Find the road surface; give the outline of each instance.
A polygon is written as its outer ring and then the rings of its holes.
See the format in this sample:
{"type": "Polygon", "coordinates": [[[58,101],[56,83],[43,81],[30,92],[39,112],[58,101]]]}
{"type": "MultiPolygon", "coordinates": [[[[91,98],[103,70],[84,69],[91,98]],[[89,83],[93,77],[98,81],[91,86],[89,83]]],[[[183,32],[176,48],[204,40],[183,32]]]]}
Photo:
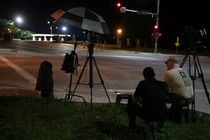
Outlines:
{"type": "MultiPolygon", "coordinates": [[[[76,53],[78,57],[80,66],[77,69],[73,75],[71,83],[70,80],[70,73],[65,73],[61,68],[65,53],[70,53],[73,49],[73,45],[65,44],[55,44],[51,43],[43,45],[39,41],[38,43],[32,42],[17,41],[10,43],[0,43],[0,74],[1,72],[0,81],[0,88],[34,89],[35,87],[39,66],[43,61],[47,60],[53,64],[54,93],[57,99],[64,99],[66,95],[69,91],[69,87],[71,87],[71,91],[75,90],[74,94],[83,96],[87,102],[99,103],[104,102],[109,102],[108,98],[115,103],[116,95],[115,91],[133,93],[139,81],[143,79],[142,72],[145,67],[150,66],[154,68],[156,74],[156,78],[162,80],[164,72],[166,69],[164,62],[168,57],[172,55],[178,58],[181,63],[186,55],[157,53],[148,53],[133,51],[115,50],[97,49],[99,48],[94,49],[93,57],[97,61],[95,66],[95,62],[90,68],[89,64],[84,65],[89,55],[87,47],[83,46],[78,46],[76,53]],[[93,75],[93,87],[89,87],[90,75],[93,75]],[[88,73],[90,69],[93,69],[93,74],[88,73]],[[83,75],[80,73],[84,67],[83,75]],[[98,68],[97,72],[96,65],[98,68]],[[106,90],[108,94],[107,97],[106,90]],[[81,79],[79,80],[80,75],[81,79]]],[[[210,108],[208,100],[210,80],[210,58],[207,56],[198,56],[204,78],[204,84],[202,82],[202,78],[196,78],[195,83],[195,99],[196,110],[204,112],[210,113],[210,108]],[[206,93],[205,91],[204,85],[208,88],[206,93]]],[[[183,67],[191,71],[194,69],[193,60],[189,61],[187,59],[184,63],[183,67]]],[[[82,98],[77,97],[73,97],[74,100],[83,102],[82,98]]]]}

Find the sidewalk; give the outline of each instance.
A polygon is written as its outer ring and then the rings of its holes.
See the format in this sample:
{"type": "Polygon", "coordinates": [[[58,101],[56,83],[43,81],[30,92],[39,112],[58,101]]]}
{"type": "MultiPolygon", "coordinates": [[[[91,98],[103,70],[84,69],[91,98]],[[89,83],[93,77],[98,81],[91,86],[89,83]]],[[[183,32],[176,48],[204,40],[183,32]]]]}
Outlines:
{"type": "MultiPolygon", "coordinates": [[[[40,95],[40,91],[34,90],[23,89],[19,89],[11,87],[12,88],[4,87],[0,87],[0,96],[24,96],[28,97],[43,98],[40,95]]],[[[195,106],[196,111],[202,112],[205,113],[210,114],[210,106],[204,106],[196,102],[195,104],[196,108],[195,106]]],[[[104,103],[109,103],[108,99],[103,97],[101,97],[93,96],[94,101],[92,101],[93,104],[104,103]]],[[[65,99],[66,91],[55,90],[54,93],[56,99],[65,99]]],[[[85,101],[81,98],[77,97],[73,97],[72,100],[72,101],[79,102],[83,103],[85,101]]],[[[84,97],[86,103],[90,103],[90,102],[86,100],[89,98],[88,95],[79,95],[83,97],[84,97]]],[[[111,103],[115,103],[116,99],[116,97],[112,98],[110,98],[111,102],[111,103]]],[[[127,100],[122,100],[122,103],[127,103],[127,100]]],[[[192,107],[192,105],[190,105],[190,110],[192,107]]],[[[205,93],[200,93],[203,94],[205,93]]],[[[207,101],[202,101],[205,102],[207,101]]],[[[198,100],[197,98],[196,100],[198,100]]]]}

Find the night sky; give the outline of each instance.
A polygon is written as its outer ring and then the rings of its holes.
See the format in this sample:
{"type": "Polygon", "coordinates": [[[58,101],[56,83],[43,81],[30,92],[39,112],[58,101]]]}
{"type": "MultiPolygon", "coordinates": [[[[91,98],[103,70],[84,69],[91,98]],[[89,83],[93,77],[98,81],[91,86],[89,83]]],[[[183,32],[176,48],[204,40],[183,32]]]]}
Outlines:
{"type": "MultiPolygon", "coordinates": [[[[123,14],[118,12],[115,5],[117,0],[60,0],[10,0],[8,1],[0,1],[5,4],[0,4],[0,18],[3,19],[14,20],[19,15],[23,18],[24,22],[20,25],[22,29],[30,30],[39,33],[50,33],[49,29],[49,25],[47,25],[47,21],[53,19],[49,16],[55,11],[64,7],[78,7],[85,6],[94,11],[103,17],[107,23],[113,34],[119,24],[120,26],[120,22],[124,21],[124,16],[129,16],[129,22],[134,23],[130,25],[135,25],[135,22],[139,21],[140,22],[145,19],[145,16],[139,15],[137,17],[135,13],[127,13],[123,14]]],[[[177,37],[186,25],[191,26],[195,29],[205,28],[208,36],[209,27],[210,28],[207,21],[209,16],[209,8],[206,0],[168,0],[160,0],[160,6],[159,29],[162,34],[163,34],[163,38],[169,42],[174,42],[176,39],[176,35],[177,37]]],[[[156,8],[157,4],[156,0],[121,0],[122,3],[126,8],[136,10],[146,10],[152,12],[156,12],[156,8]]],[[[149,17],[147,18],[151,18],[151,25],[148,25],[149,29],[155,22],[155,18],[149,17]]],[[[135,32],[138,25],[137,27],[133,27],[133,32],[135,32]]]]}

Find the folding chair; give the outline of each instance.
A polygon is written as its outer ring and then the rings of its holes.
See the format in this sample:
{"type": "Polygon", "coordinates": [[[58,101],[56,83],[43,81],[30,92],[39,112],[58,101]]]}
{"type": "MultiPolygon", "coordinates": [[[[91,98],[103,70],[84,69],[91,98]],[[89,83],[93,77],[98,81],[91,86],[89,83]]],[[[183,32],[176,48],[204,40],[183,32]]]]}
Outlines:
{"type": "Polygon", "coordinates": [[[147,135],[151,134],[153,137],[154,139],[155,135],[155,132],[161,133],[161,125],[165,122],[166,118],[162,118],[156,117],[158,118],[152,117],[146,117],[148,118],[144,118],[142,119],[146,122],[143,123],[147,126],[145,127],[148,127],[148,132],[147,130],[145,134],[147,135]]]}

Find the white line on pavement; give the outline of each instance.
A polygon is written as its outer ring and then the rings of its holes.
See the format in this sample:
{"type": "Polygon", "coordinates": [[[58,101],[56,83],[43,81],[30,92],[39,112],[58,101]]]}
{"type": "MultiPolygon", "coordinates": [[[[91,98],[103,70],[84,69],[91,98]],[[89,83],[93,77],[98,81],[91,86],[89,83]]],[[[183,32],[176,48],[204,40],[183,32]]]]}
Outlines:
{"type": "Polygon", "coordinates": [[[4,57],[0,55],[0,59],[10,66],[12,68],[20,75],[25,79],[29,81],[29,83],[34,84],[36,83],[36,78],[35,78],[30,74],[26,71],[22,69],[10,61],[4,57]]]}

